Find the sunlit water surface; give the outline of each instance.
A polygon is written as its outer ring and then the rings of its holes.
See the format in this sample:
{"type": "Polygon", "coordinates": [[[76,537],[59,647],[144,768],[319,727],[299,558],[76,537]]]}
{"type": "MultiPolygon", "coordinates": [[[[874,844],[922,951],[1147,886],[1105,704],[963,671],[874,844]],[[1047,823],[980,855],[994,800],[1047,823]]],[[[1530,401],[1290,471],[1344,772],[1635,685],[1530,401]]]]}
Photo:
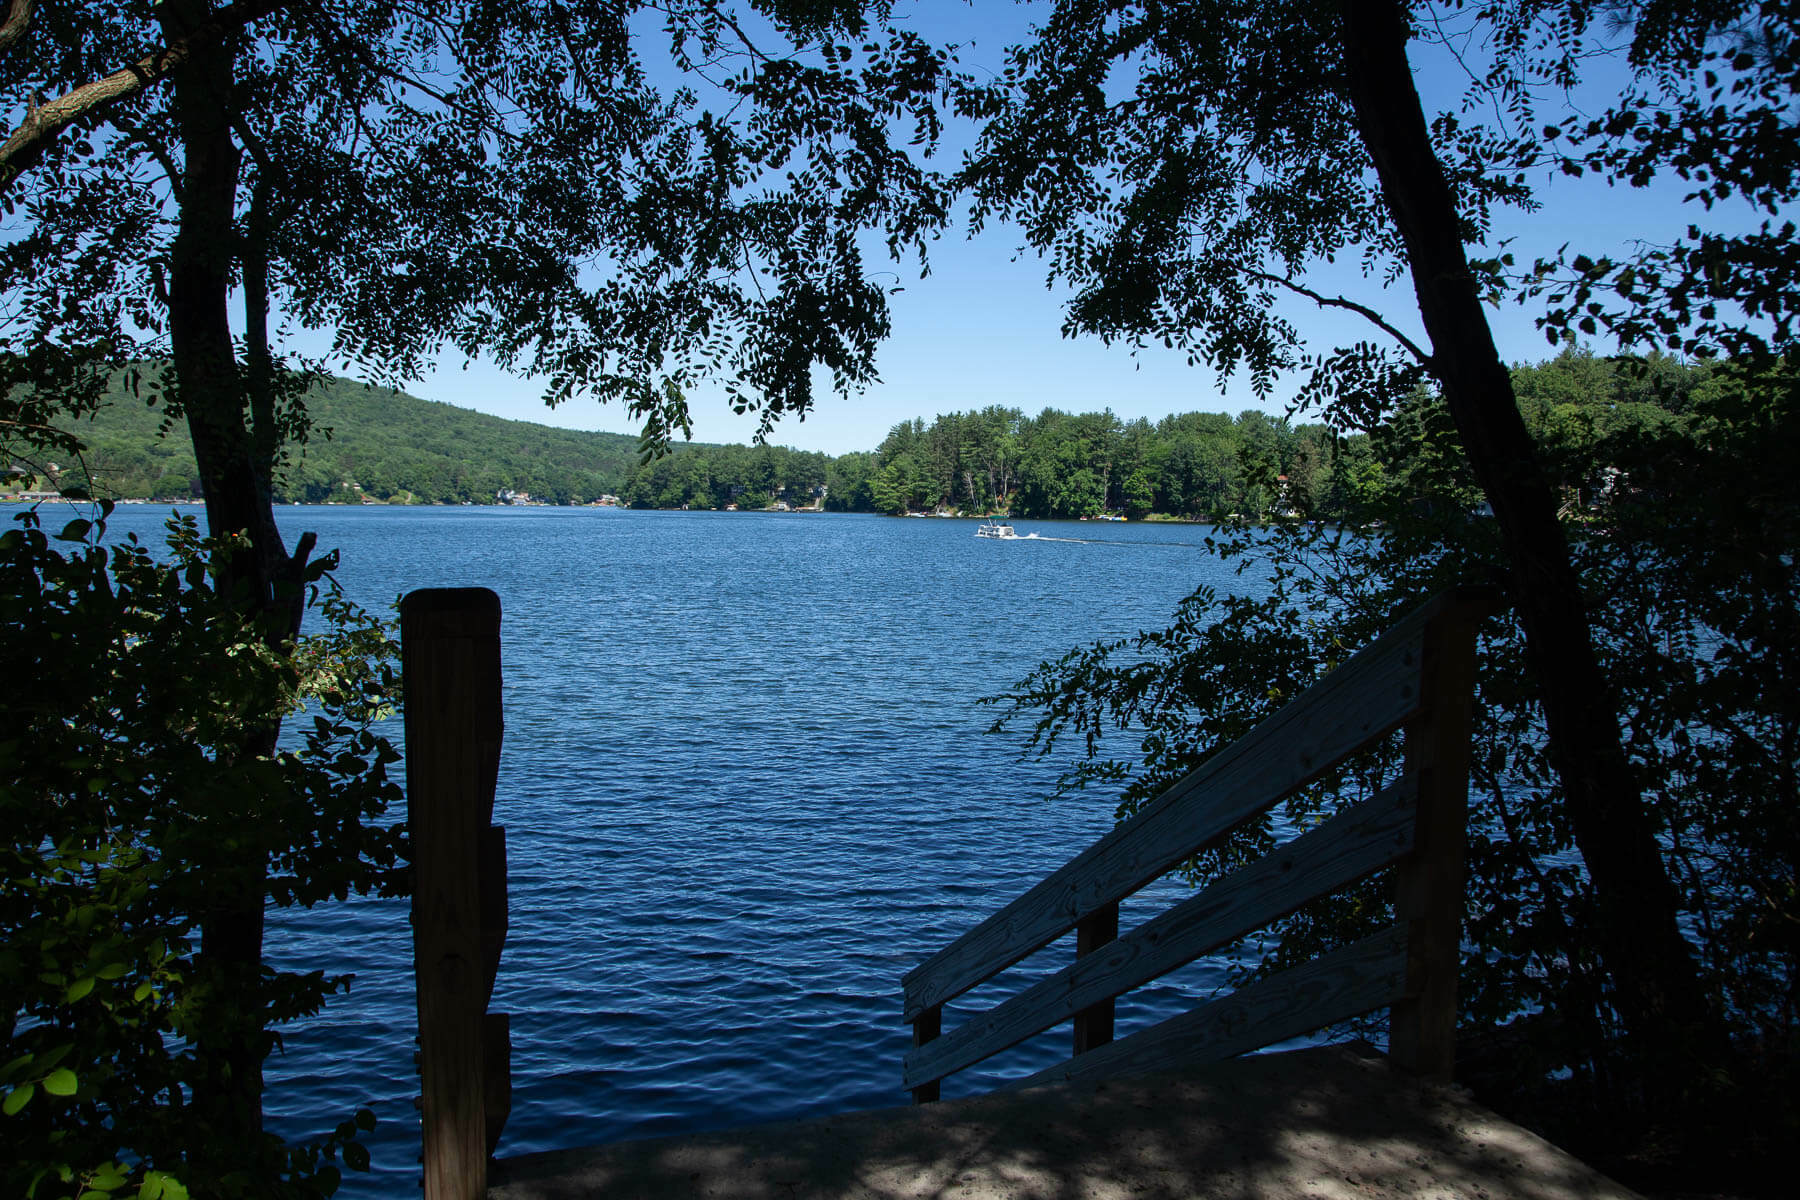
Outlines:
{"type": "MultiPolygon", "coordinates": [[[[385,612],[402,592],[432,586],[489,586],[502,597],[505,739],[495,816],[509,831],[511,926],[493,1006],[512,1015],[514,1104],[501,1155],[906,1102],[898,1080],[910,1033],[900,1018],[900,978],[908,969],[1111,827],[1105,798],[1048,802],[1057,767],[1019,759],[1020,735],[986,735],[996,711],[977,703],[1074,646],[1158,626],[1198,583],[1243,587],[1204,552],[1202,526],[1017,522],[1019,541],[977,539],[974,521],[811,514],[670,513],[540,508],[287,508],[278,516],[290,540],[309,528],[343,555],[337,578],[354,599],[385,612]]],[[[269,951],[283,967],[355,974],[354,987],[317,1018],[285,1031],[285,1052],[270,1063],[269,1122],[288,1137],[315,1136],[366,1103],[378,1113],[373,1174],[347,1179],[344,1195],[405,1194],[418,1170],[410,937],[405,902],[363,900],[273,915],[269,951]]],[[[1215,986],[1219,969],[1204,961],[1120,1001],[1121,1033],[1186,1006],[1215,986]]],[[[1066,1056],[1066,1026],[951,1079],[945,1095],[978,1091],[1066,1056]]],[[[167,511],[132,505],[115,514],[111,530],[154,536],[167,511]]],[[[989,998],[1018,986],[1024,967],[978,993],[989,998]]],[[[1062,965],[1071,947],[1049,948],[1038,971],[1062,965]]],[[[1150,896],[1126,904],[1126,925],[1154,902],[1150,896]]]]}

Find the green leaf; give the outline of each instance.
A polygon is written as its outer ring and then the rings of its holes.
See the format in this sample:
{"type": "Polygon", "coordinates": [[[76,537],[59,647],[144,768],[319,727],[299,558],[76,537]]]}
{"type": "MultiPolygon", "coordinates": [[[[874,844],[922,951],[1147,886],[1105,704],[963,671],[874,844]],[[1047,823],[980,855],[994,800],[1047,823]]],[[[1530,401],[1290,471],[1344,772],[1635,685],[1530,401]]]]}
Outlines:
{"type": "Polygon", "coordinates": [[[71,1096],[76,1092],[78,1085],[77,1077],[71,1069],[64,1067],[54,1071],[42,1081],[47,1093],[58,1096],[71,1096]]]}
{"type": "Polygon", "coordinates": [[[69,986],[65,994],[65,1003],[75,1003],[89,994],[94,988],[96,981],[94,977],[89,976],[79,979],[69,986]]]}
{"type": "Polygon", "coordinates": [[[370,1168],[370,1155],[368,1149],[360,1143],[351,1142],[345,1145],[343,1149],[343,1157],[346,1165],[353,1170],[367,1172],[370,1168]]]}
{"type": "Polygon", "coordinates": [[[34,1083],[27,1081],[14,1088],[0,1104],[0,1113],[9,1116],[17,1114],[31,1099],[35,1093],[36,1087],[34,1083]]]}
{"type": "Polygon", "coordinates": [[[68,542],[80,542],[85,540],[92,526],[92,522],[78,518],[65,525],[61,532],[56,535],[57,540],[68,542]]]}

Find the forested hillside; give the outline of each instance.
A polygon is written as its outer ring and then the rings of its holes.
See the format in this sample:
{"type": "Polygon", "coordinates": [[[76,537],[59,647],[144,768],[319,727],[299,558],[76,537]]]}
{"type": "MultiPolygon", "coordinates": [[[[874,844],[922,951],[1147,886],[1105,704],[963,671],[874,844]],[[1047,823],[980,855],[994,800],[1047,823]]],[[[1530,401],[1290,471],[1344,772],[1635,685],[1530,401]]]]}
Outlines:
{"type": "MultiPolygon", "coordinates": [[[[293,449],[287,469],[276,480],[277,499],[287,502],[359,502],[363,499],[427,503],[493,503],[500,491],[522,492],[554,504],[581,503],[618,490],[637,463],[638,440],[629,435],[575,431],[496,417],[340,378],[318,384],[305,400],[314,426],[306,446],[293,449]]],[[[119,384],[107,406],[77,428],[88,449],[80,461],[61,464],[64,486],[90,480],[96,494],[120,498],[176,499],[197,496],[200,488],[191,446],[180,425],[167,437],[157,436],[166,414],[132,396],[119,384]]]]}
{"type": "MultiPolygon", "coordinates": [[[[1009,513],[1023,517],[1074,518],[1107,513],[1220,521],[1292,517],[1344,520],[1398,494],[1473,507],[1480,499],[1469,489],[1446,495],[1434,434],[1447,417],[1439,403],[1422,391],[1372,437],[1260,414],[1189,413],[1124,422],[1109,411],[1073,415],[1049,408],[1035,416],[1000,406],[899,423],[873,451],[831,456],[784,447],[678,443],[669,454],[641,464],[636,438],[512,421],[339,379],[322,384],[307,400],[315,431],[277,484],[286,502],[493,503],[502,492],[554,504],[580,504],[610,493],[636,508],[764,508],[779,502],[838,511],[1009,513]]],[[[1584,352],[1569,351],[1550,362],[1513,370],[1522,410],[1570,502],[1585,502],[1607,481],[1609,446],[1626,433],[1652,431],[1682,419],[1688,393],[1712,373],[1661,358],[1625,372],[1584,352]]],[[[191,447],[182,436],[158,437],[163,413],[120,390],[95,418],[79,425],[88,449],[79,461],[57,464],[63,487],[91,481],[96,493],[119,498],[187,499],[199,494],[191,447]]]]}

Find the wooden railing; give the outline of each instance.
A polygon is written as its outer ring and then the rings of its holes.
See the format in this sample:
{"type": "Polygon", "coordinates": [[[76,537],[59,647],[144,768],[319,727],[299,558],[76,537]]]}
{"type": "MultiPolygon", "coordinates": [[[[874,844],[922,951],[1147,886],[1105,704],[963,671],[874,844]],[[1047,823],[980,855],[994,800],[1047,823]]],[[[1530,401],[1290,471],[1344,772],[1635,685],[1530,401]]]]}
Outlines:
{"type": "Polygon", "coordinates": [[[1496,592],[1470,587],[1436,597],[1031,889],[904,977],[904,1018],[913,1026],[914,1046],[905,1057],[903,1082],[918,1103],[936,1100],[941,1079],[1067,1020],[1073,1023],[1072,1059],[1007,1086],[1129,1075],[1230,1057],[1390,1006],[1390,1058],[1420,1076],[1449,1080],[1453,1060],[1475,632],[1480,617],[1498,607],[1496,592]],[[1395,866],[1395,923],[1374,935],[1123,1038],[1113,1040],[1114,998],[1391,864],[1395,866]],[[1392,731],[1404,727],[1403,774],[1388,787],[1119,937],[1119,901],[1392,731]],[[1058,972],[943,1034],[944,1004],[1075,929],[1075,961],[1058,972]]]}
{"type": "Polygon", "coordinates": [[[410,592],[401,603],[408,822],[415,872],[412,914],[418,1017],[425,1200],[478,1200],[486,1195],[487,1164],[510,1111],[510,1041],[507,1015],[487,1012],[507,927],[505,830],[491,823],[502,737],[499,599],[488,589],[429,589],[410,592]]]}

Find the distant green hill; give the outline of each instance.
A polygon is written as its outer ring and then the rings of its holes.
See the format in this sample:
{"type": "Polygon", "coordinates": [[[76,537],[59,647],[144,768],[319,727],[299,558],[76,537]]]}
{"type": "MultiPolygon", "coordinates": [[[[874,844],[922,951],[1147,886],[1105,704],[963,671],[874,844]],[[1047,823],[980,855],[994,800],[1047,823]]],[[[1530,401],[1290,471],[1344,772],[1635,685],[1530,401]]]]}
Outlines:
{"type": "MultiPolygon", "coordinates": [[[[491,416],[344,379],[333,379],[319,386],[306,399],[315,424],[311,440],[297,451],[278,485],[278,498],[290,502],[358,502],[362,499],[425,503],[493,503],[497,493],[509,490],[553,503],[579,503],[621,490],[638,461],[638,440],[630,435],[575,431],[491,416]]],[[[176,499],[196,495],[199,481],[184,423],[159,436],[164,411],[120,391],[94,418],[74,425],[88,447],[85,462],[95,493],[116,498],[176,499]]],[[[79,480],[83,464],[66,464],[79,480]]]]}

